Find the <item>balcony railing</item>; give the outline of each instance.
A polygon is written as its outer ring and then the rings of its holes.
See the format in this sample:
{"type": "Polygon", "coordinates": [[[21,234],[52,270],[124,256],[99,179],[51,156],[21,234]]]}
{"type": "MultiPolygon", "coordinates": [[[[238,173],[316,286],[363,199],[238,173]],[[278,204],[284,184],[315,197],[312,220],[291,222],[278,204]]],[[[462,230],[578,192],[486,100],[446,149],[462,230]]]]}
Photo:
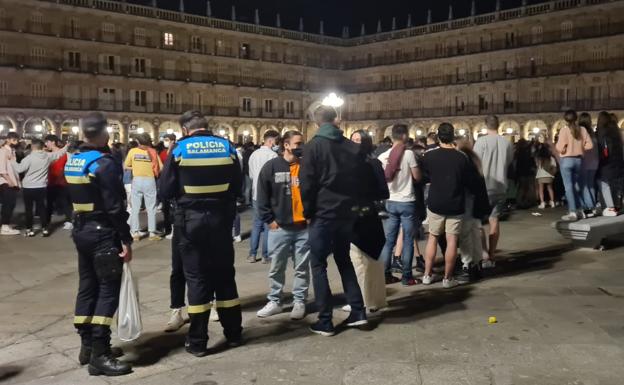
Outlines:
{"type": "Polygon", "coordinates": [[[606,98],[602,99],[584,99],[561,101],[557,100],[553,101],[535,102],[521,102],[479,105],[465,105],[461,108],[449,106],[420,108],[410,108],[395,110],[352,112],[343,112],[343,119],[350,121],[379,120],[443,117],[467,116],[491,114],[550,113],[563,112],[569,109],[574,109],[578,111],[590,111],[624,109],[624,99],[606,98]]]}
{"type": "Polygon", "coordinates": [[[355,69],[387,65],[391,65],[445,58],[510,49],[533,46],[541,44],[549,44],[573,40],[612,36],[624,33],[624,23],[619,22],[600,25],[595,24],[578,26],[571,31],[564,33],[560,31],[547,32],[537,35],[515,35],[513,39],[498,39],[476,43],[449,46],[442,49],[438,48],[424,49],[417,51],[403,52],[399,55],[377,56],[345,61],[343,69],[355,69]]]}
{"type": "Polygon", "coordinates": [[[600,60],[593,60],[553,64],[533,65],[504,69],[499,69],[461,74],[451,74],[405,79],[397,79],[390,81],[343,85],[343,90],[349,93],[378,92],[385,91],[411,89],[440,86],[466,84],[515,79],[543,77],[620,70],[624,70],[624,56],[600,60]]]}
{"type": "Polygon", "coordinates": [[[72,110],[96,110],[122,112],[135,112],[161,114],[181,114],[187,110],[198,109],[208,115],[230,117],[268,118],[281,119],[300,119],[304,116],[301,110],[296,110],[291,113],[284,109],[274,109],[270,114],[262,109],[252,109],[244,112],[240,106],[200,106],[196,104],[155,102],[147,103],[138,103],[132,99],[114,100],[88,98],[84,99],[65,97],[37,97],[18,95],[8,95],[0,97],[0,107],[7,108],[38,108],[72,110]]]}

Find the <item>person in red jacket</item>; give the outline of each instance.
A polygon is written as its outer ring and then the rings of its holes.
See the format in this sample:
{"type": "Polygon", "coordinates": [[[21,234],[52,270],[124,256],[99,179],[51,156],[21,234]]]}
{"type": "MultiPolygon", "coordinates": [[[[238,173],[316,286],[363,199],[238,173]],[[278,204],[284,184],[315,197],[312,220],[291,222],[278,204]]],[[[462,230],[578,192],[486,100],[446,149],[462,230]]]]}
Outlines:
{"type": "MultiPolygon", "coordinates": [[[[47,223],[50,223],[51,218],[55,210],[61,211],[64,216],[64,230],[71,230],[73,226],[71,221],[72,211],[68,189],[64,174],[64,168],[67,161],[67,153],[50,165],[48,175],[47,200],[47,213],[48,219],[47,223]]],[[[47,135],[44,139],[47,150],[54,152],[60,149],[60,143],[59,138],[55,135],[47,135]]]]}

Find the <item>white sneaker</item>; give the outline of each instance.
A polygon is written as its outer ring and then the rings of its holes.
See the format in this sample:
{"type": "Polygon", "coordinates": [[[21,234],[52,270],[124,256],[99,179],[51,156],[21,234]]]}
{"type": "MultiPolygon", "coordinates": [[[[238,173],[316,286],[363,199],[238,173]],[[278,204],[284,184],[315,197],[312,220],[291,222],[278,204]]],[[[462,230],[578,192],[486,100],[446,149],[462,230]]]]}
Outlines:
{"type": "Polygon", "coordinates": [[[213,306],[212,310],[210,314],[209,320],[215,322],[219,321],[219,317],[217,309],[213,306]]]}
{"type": "Polygon", "coordinates": [[[602,215],[605,217],[616,217],[618,214],[617,210],[614,208],[605,208],[607,209],[603,210],[602,215]]]}
{"type": "Polygon", "coordinates": [[[434,278],[433,275],[423,275],[422,278],[422,283],[425,285],[429,285],[433,283],[434,282],[434,278]]]}
{"type": "Polygon", "coordinates": [[[348,305],[344,305],[341,309],[343,312],[350,313],[351,311],[351,306],[347,304],[348,305]]]}
{"type": "Polygon", "coordinates": [[[557,207],[556,203],[554,201],[550,201],[548,204],[549,207],[553,208],[557,207]]]}
{"type": "Polygon", "coordinates": [[[484,269],[490,269],[495,267],[495,262],[490,259],[483,259],[481,262],[481,268],[484,269]]]}
{"type": "Polygon", "coordinates": [[[242,242],[242,238],[239,234],[238,236],[234,236],[233,239],[235,243],[240,243],[242,242]]]}
{"type": "Polygon", "coordinates": [[[179,330],[185,323],[185,322],[182,316],[182,308],[178,308],[180,309],[172,309],[171,317],[170,318],[166,326],[165,331],[166,332],[173,332],[179,330]]]}
{"type": "Polygon", "coordinates": [[[13,228],[9,225],[2,225],[0,229],[0,235],[8,235],[6,236],[13,235],[19,235],[20,233],[20,231],[13,228]]]}
{"type": "Polygon", "coordinates": [[[70,222],[64,222],[63,229],[66,230],[72,230],[73,228],[73,224],[70,222]]]}
{"type": "Polygon", "coordinates": [[[577,213],[573,212],[571,212],[566,215],[565,215],[560,218],[564,221],[575,221],[579,220],[577,213]]]}
{"type": "Polygon", "coordinates": [[[262,309],[257,312],[257,317],[262,318],[264,318],[272,316],[278,314],[280,314],[283,310],[281,306],[275,302],[271,301],[269,301],[262,309]]]}
{"type": "Polygon", "coordinates": [[[538,209],[544,209],[546,208],[546,204],[545,202],[541,202],[538,207],[538,209]]]}
{"type": "Polygon", "coordinates": [[[460,284],[453,278],[448,279],[444,278],[442,283],[443,287],[443,288],[448,289],[458,286],[460,284]]]}
{"type": "Polygon", "coordinates": [[[301,302],[295,302],[293,308],[291,312],[290,317],[292,320],[300,320],[304,318],[305,318],[306,312],[306,307],[305,303],[301,302]]]}
{"type": "Polygon", "coordinates": [[[172,240],[173,238],[173,232],[170,233],[164,237],[168,240],[172,240]]]}
{"type": "Polygon", "coordinates": [[[138,232],[133,232],[132,235],[134,241],[138,241],[145,237],[147,234],[147,232],[141,231],[136,231],[138,232]]]}

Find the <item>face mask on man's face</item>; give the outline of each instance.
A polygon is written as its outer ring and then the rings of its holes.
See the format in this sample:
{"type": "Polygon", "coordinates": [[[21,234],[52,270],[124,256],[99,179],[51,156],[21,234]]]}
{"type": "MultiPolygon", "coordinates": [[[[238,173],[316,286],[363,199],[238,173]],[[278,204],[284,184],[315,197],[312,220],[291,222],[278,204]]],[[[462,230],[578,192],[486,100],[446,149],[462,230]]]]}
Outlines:
{"type": "Polygon", "coordinates": [[[280,147],[278,146],[280,145],[273,145],[271,148],[271,150],[277,153],[278,152],[280,147]]]}
{"type": "Polygon", "coordinates": [[[169,148],[170,144],[170,141],[168,140],[163,142],[163,146],[166,148],[169,148]]]}
{"type": "Polygon", "coordinates": [[[291,150],[291,152],[294,156],[298,158],[302,158],[303,154],[303,146],[301,146],[296,148],[295,148],[291,150]]]}

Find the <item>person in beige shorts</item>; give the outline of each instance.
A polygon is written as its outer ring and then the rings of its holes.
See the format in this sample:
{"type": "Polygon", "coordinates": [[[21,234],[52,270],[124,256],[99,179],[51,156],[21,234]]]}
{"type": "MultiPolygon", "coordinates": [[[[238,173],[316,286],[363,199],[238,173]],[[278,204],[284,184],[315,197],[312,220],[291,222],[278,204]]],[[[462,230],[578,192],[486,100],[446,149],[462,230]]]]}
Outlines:
{"type": "Polygon", "coordinates": [[[427,216],[429,223],[429,233],[437,237],[445,234],[450,235],[454,235],[459,236],[461,230],[461,226],[463,215],[459,216],[445,216],[439,215],[427,210],[427,216]]]}

